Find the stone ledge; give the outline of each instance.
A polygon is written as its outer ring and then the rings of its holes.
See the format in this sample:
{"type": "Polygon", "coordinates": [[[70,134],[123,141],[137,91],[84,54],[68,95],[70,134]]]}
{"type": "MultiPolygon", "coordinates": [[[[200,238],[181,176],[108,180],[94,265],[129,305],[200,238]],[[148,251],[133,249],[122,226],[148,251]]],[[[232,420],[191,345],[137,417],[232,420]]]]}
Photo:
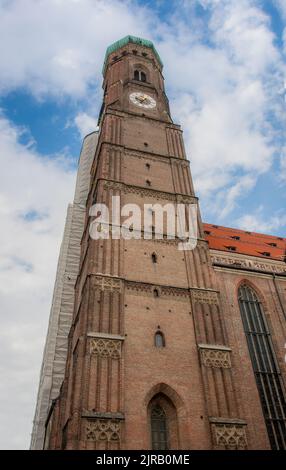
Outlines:
{"type": "Polygon", "coordinates": [[[231,352],[232,350],[232,349],[228,347],[223,345],[205,344],[198,344],[198,348],[201,349],[207,349],[216,350],[227,351],[231,352]]]}
{"type": "Polygon", "coordinates": [[[236,424],[242,426],[246,426],[247,424],[248,423],[244,420],[239,418],[233,418],[215,417],[209,417],[209,421],[214,424],[236,424]]]}
{"type": "Polygon", "coordinates": [[[81,415],[82,418],[107,419],[111,419],[124,420],[125,418],[123,413],[118,412],[112,413],[114,412],[96,412],[89,410],[83,410],[82,414],[81,415]]]}
{"type": "Polygon", "coordinates": [[[98,338],[109,339],[114,340],[112,339],[123,341],[125,340],[125,336],[113,334],[96,332],[88,332],[87,335],[87,337],[98,338]]]}

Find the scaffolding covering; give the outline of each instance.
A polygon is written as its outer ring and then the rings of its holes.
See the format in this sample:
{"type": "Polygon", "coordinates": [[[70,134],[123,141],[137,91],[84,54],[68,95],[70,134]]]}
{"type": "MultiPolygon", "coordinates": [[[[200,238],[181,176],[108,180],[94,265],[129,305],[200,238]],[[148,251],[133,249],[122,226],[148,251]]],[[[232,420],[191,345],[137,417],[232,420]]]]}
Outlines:
{"type": "Polygon", "coordinates": [[[63,238],[61,245],[54,288],[47,335],[43,356],[32,434],[30,449],[35,450],[43,449],[45,434],[45,424],[52,401],[57,398],[64,376],[67,353],[68,335],[72,321],[74,302],[74,289],[79,270],[80,254],[80,245],[83,232],[86,213],[86,204],[90,183],[90,171],[96,148],[98,136],[98,132],[94,132],[85,137],[81,151],[79,162],[74,199],[73,203],[68,206],[63,238]]]}

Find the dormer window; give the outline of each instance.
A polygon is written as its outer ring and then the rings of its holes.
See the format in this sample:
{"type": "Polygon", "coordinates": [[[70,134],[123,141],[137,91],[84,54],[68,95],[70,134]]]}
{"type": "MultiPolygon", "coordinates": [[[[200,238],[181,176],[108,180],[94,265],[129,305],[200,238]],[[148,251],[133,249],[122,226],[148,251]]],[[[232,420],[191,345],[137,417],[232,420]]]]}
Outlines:
{"type": "Polygon", "coordinates": [[[236,247],[232,246],[227,246],[226,248],[230,251],[236,251],[236,247]]]}
{"type": "Polygon", "coordinates": [[[134,80],[140,81],[142,82],[146,82],[147,80],[146,75],[143,71],[137,70],[135,70],[134,73],[134,80]]]}
{"type": "Polygon", "coordinates": [[[263,252],[262,255],[268,257],[270,257],[270,252],[263,252]]]}
{"type": "Polygon", "coordinates": [[[240,240],[240,236],[236,236],[235,234],[235,236],[231,236],[232,239],[236,240],[240,240]]]}

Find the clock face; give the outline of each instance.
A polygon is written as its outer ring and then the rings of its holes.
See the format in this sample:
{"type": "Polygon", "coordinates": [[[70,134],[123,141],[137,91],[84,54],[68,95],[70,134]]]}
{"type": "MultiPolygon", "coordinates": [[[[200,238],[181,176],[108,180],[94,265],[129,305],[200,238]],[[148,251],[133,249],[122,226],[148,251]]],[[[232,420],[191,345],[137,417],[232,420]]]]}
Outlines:
{"type": "Polygon", "coordinates": [[[141,92],[135,92],[130,94],[130,101],[137,106],[144,108],[151,109],[155,108],[156,106],[156,101],[150,96],[141,92]]]}

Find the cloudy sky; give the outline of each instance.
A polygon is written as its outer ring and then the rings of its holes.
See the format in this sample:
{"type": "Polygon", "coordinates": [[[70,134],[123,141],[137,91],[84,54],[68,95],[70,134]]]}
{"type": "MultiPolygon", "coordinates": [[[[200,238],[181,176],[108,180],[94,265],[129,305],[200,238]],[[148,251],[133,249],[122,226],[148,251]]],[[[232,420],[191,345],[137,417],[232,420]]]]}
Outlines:
{"type": "Polygon", "coordinates": [[[59,249],[67,205],[73,196],[77,161],[83,136],[95,128],[101,100],[101,69],[106,47],[128,33],[153,40],[163,60],[167,91],[174,120],[183,126],[187,150],[204,219],[208,222],[285,236],[286,218],[285,199],[286,169],[285,103],[286,5],[285,0],[66,0],[0,0],[0,227],[0,313],[1,317],[0,344],[1,370],[0,401],[0,447],[20,449],[29,446],[39,373],[59,249]]]}

